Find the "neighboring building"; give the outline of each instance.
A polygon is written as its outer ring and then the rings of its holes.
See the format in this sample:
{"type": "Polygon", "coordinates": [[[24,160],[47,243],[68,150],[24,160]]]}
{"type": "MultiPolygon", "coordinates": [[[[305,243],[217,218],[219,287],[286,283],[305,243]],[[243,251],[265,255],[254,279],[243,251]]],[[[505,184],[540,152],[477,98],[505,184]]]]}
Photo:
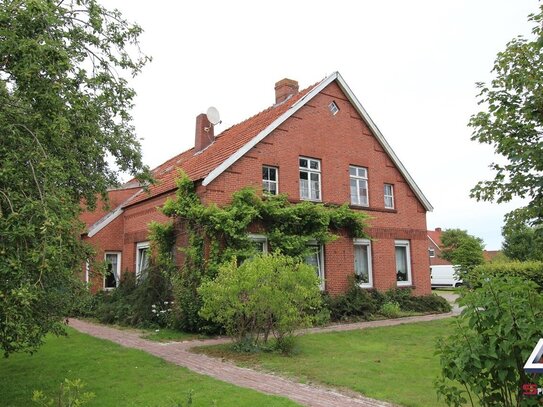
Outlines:
{"type": "MultiPolygon", "coordinates": [[[[148,192],[130,185],[110,192],[111,209],[108,213],[84,214],[88,229],[83,238],[98,248],[98,260],[106,260],[112,273],[104,279],[93,281],[94,290],[116,286],[123,272],[140,273],[148,263],[149,249],[147,225],[151,221],[167,221],[166,217],[157,210],[167,198],[175,196],[177,168],[182,168],[196,186],[196,190],[203,203],[223,205],[229,202],[233,193],[243,187],[252,186],[272,194],[283,193],[294,203],[305,201],[339,204],[348,202],[353,209],[368,213],[371,217],[367,231],[372,240],[342,237],[323,246],[315,246],[314,256],[307,258],[323,280],[323,288],[334,294],[342,292],[348,287],[348,277],[356,273],[362,276],[363,286],[384,290],[394,287],[413,287],[415,294],[428,294],[430,290],[426,214],[432,207],[339,73],[336,72],[318,83],[298,92],[298,83],[287,78],[275,84],[276,101],[273,106],[215,136],[213,127],[205,115],[198,115],[196,122],[195,146],[165,162],[152,172],[159,183],[150,187],[148,192]]],[[[177,246],[186,244],[184,230],[177,230],[177,246]]],[[[252,236],[266,250],[266,236],[252,236]]],[[[178,252],[176,261],[181,265],[182,253],[178,252]]]]}
{"type": "Polygon", "coordinates": [[[442,228],[436,228],[432,231],[428,230],[427,232],[428,240],[428,255],[430,263],[430,266],[439,265],[451,265],[453,264],[446,260],[441,257],[442,252],[441,251],[442,244],[441,240],[442,228]]]}
{"type": "Polygon", "coordinates": [[[492,262],[505,257],[502,250],[483,250],[483,256],[485,261],[488,262],[492,262]]]}

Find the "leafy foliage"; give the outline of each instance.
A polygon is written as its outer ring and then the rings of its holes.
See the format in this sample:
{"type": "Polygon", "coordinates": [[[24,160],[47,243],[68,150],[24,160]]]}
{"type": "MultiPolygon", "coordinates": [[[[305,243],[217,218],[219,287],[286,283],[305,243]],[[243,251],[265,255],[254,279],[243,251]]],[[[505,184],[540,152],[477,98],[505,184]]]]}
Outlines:
{"type": "Polygon", "coordinates": [[[104,195],[107,188],[116,184],[119,170],[134,174],[146,172],[141,160],[140,147],[130,123],[130,111],[134,94],[121,75],[138,73],[148,59],[144,56],[131,57],[142,29],[128,24],[117,11],[108,11],[93,0],[76,0],[56,2],[45,0],[5,0],[0,3],[0,160],[0,306],[0,346],[6,355],[16,351],[34,351],[47,332],[62,333],[61,321],[70,303],[69,299],[74,283],[74,273],[89,255],[77,238],[82,231],[78,219],[81,200],[93,209],[97,194],[104,195]]]}
{"type": "Polygon", "coordinates": [[[484,247],[482,239],[476,237],[468,234],[467,231],[459,229],[449,229],[442,232],[441,239],[443,245],[441,257],[455,265],[462,278],[472,270],[477,265],[484,263],[483,251],[484,247]]]}
{"type": "Polygon", "coordinates": [[[284,351],[290,349],[292,345],[290,338],[296,328],[310,326],[321,304],[321,298],[318,279],[313,268],[303,263],[297,262],[290,257],[278,254],[256,256],[238,266],[235,260],[221,266],[217,277],[212,281],[205,282],[198,290],[203,300],[203,304],[200,315],[223,325],[228,333],[239,343],[258,347],[260,343],[266,344],[273,335],[284,351]]]}
{"type": "Polygon", "coordinates": [[[543,227],[530,227],[523,222],[517,223],[519,222],[508,221],[504,227],[502,233],[504,240],[502,246],[504,254],[509,258],[513,260],[526,261],[530,260],[543,261],[543,227]]]}
{"type": "MultiPolygon", "coordinates": [[[[395,289],[391,289],[383,293],[376,290],[362,288],[352,279],[348,289],[345,293],[332,297],[325,293],[324,299],[327,307],[330,311],[330,316],[333,321],[353,320],[360,319],[368,320],[379,314],[389,317],[395,317],[400,314],[396,313],[393,315],[387,312],[383,313],[383,305],[387,303],[393,304],[397,304],[400,312],[424,312],[433,313],[450,312],[451,308],[450,304],[443,298],[434,294],[423,296],[413,296],[411,290],[407,288],[395,289]]],[[[390,305],[386,307],[394,307],[390,305]]]]}
{"type": "Polygon", "coordinates": [[[528,262],[513,262],[492,263],[487,263],[476,267],[472,272],[469,279],[471,285],[477,286],[483,281],[488,278],[500,278],[502,279],[508,276],[513,276],[534,282],[538,286],[540,291],[543,291],[543,262],[532,261],[528,262]]]}
{"type": "Polygon", "coordinates": [[[197,332],[203,330],[209,332],[217,327],[206,326],[206,321],[202,319],[198,312],[203,305],[198,290],[203,281],[214,279],[220,266],[234,258],[241,262],[254,256],[258,253],[248,234],[249,229],[255,228],[266,234],[270,248],[301,261],[310,251],[308,243],[312,242],[325,243],[336,238],[335,232],[347,233],[354,237],[366,237],[365,230],[367,215],[349,209],[347,205],[339,206],[328,206],[306,202],[291,205],[286,196],[261,197],[252,189],[246,188],[234,193],[230,204],[220,207],[214,204],[204,206],[195,192],[195,185],[182,171],[177,181],[178,189],[175,200],[168,200],[163,207],[163,211],[166,215],[174,218],[188,234],[188,247],[184,248],[185,262],[174,282],[176,327],[185,331],[197,332]],[[204,253],[206,246],[210,251],[204,253]]]}
{"type": "Polygon", "coordinates": [[[543,143],[541,143],[543,119],[543,78],[542,37],[543,6],[540,6],[539,13],[528,16],[533,25],[533,37],[529,39],[519,36],[508,43],[505,50],[498,54],[493,67],[494,79],[488,84],[479,83],[479,103],[486,106],[486,110],[472,116],[469,124],[474,130],[472,139],[492,146],[499,155],[505,158],[505,164],[498,160],[489,166],[495,171],[494,180],[480,182],[471,190],[471,196],[479,200],[502,202],[508,202],[515,196],[530,199],[529,204],[508,214],[509,219],[513,218],[535,224],[541,224],[543,220],[543,186],[541,179],[543,168],[543,143]]]}
{"type": "Polygon", "coordinates": [[[43,407],[78,407],[87,404],[95,398],[95,394],[91,392],[82,392],[85,386],[80,379],[71,380],[65,379],[63,383],[60,384],[59,394],[52,398],[47,397],[41,390],[34,390],[32,397],[32,401],[43,407]]]}
{"type": "Polygon", "coordinates": [[[441,369],[441,376],[436,382],[438,394],[444,397],[448,405],[455,406],[465,405],[469,401],[471,405],[492,406],[523,406],[538,405],[538,400],[526,398],[522,395],[522,385],[526,383],[534,383],[535,378],[530,377],[523,371],[523,366],[538,340],[543,336],[543,327],[541,323],[543,316],[543,298],[537,291],[534,283],[514,277],[486,278],[479,289],[464,291],[458,303],[464,307],[454,334],[438,343],[437,353],[440,357],[441,369]]]}

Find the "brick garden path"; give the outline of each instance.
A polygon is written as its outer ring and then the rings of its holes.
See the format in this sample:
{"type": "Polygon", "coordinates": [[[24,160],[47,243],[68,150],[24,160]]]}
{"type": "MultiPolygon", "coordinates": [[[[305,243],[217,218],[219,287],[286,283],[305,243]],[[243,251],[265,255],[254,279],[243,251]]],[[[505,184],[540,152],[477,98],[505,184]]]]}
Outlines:
{"type": "MultiPolygon", "coordinates": [[[[249,388],[268,394],[286,397],[304,406],[325,407],[339,406],[344,407],[390,407],[394,404],[369,398],[353,393],[349,394],[321,386],[302,384],[289,379],[236,366],[229,362],[199,354],[191,353],[189,349],[196,346],[210,345],[228,342],[228,338],[163,343],[146,340],[140,337],[140,333],[128,330],[122,330],[75,319],[71,319],[68,324],[79,331],[99,338],[106,339],[126,347],[142,350],[167,361],[205,375],[242,387],[249,388]]],[[[387,320],[336,325],[320,328],[308,329],[300,333],[311,333],[352,330],[374,327],[390,326],[408,323],[441,319],[451,317],[454,313],[430,315],[387,320]]]]}

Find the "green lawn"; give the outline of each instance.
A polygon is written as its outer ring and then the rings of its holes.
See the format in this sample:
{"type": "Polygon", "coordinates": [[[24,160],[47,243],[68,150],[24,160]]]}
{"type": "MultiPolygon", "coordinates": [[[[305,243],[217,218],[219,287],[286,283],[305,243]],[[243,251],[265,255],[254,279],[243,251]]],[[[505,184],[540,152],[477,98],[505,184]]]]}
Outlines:
{"type": "Polygon", "coordinates": [[[205,339],[210,337],[203,335],[188,333],[167,328],[162,328],[158,330],[144,330],[141,336],[143,338],[149,340],[161,342],[186,341],[190,340],[205,339]]]}
{"type": "Polygon", "coordinates": [[[80,378],[87,386],[85,390],[96,393],[95,399],[87,406],[177,406],[179,402],[185,403],[189,391],[193,390],[193,406],[212,406],[215,399],[219,407],[232,406],[296,406],[297,404],[286,399],[264,395],[253,391],[233,386],[189,371],[137,350],[127,349],[113,343],[82,334],[72,329],[68,329],[68,337],[48,337],[44,346],[34,355],[16,354],[6,359],[0,359],[0,403],[3,407],[14,406],[32,406],[31,397],[33,390],[39,389],[50,395],[57,391],[64,378],[73,379],[80,378]]]}
{"type": "Polygon", "coordinates": [[[322,383],[330,386],[351,389],[373,398],[389,401],[406,406],[444,406],[444,402],[438,402],[433,383],[439,372],[439,361],[434,354],[436,338],[448,335],[452,329],[452,319],[443,320],[353,331],[305,335],[299,338],[298,354],[288,357],[273,353],[262,353],[254,355],[231,353],[229,345],[209,347],[199,347],[197,351],[234,360],[241,365],[254,367],[296,378],[304,382],[322,383]]]}

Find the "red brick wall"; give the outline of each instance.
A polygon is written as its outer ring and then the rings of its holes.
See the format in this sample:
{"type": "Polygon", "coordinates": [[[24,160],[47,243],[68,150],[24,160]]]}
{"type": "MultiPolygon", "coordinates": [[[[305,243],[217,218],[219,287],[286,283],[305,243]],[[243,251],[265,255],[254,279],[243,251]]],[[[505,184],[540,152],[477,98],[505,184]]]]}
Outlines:
{"type": "MultiPolygon", "coordinates": [[[[425,210],[365,123],[348,101],[338,86],[334,82],[206,187],[198,183],[197,190],[204,203],[227,204],[231,199],[232,193],[243,187],[251,185],[261,189],[261,165],[271,165],[279,168],[279,192],[286,193],[293,202],[299,201],[299,177],[298,160],[300,156],[321,159],[321,191],[323,202],[340,204],[350,201],[349,164],[368,168],[369,196],[369,207],[361,209],[372,217],[368,231],[372,238],[373,282],[376,289],[385,290],[396,286],[395,253],[394,240],[409,240],[413,287],[416,294],[426,294],[430,292],[428,249],[425,210]],[[383,187],[385,183],[394,184],[395,210],[384,209],[383,187]],[[340,110],[335,116],[329,112],[328,105],[333,100],[340,110]]],[[[164,195],[126,209],[120,219],[122,234],[122,271],[135,272],[136,243],[148,240],[147,226],[150,221],[168,221],[166,217],[155,209],[165,201],[164,195]]],[[[343,292],[347,286],[348,277],[354,273],[354,251],[352,239],[344,236],[325,246],[326,289],[332,293],[343,292]]],[[[95,243],[103,248],[109,232],[103,230],[93,238],[95,243]]],[[[177,245],[185,245],[187,239],[180,224],[175,227],[178,234],[177,245]]],[[[178,263],[182,262],[182,254],[177,254],[178,263]]],[[[116,229],[112,224],[105,229],[116,229]]]]}
{"type": "MultiPolygon", "coordinates": [[[[426,227],[426,211],[362,119],[348,101],[338,86],[334,82],[324,90],[210,184],[203,194],[207,202],[228,203],[233,192],[245,186],[252,185],[260,190],[262,164],[279,167],[279,192],[286,193],[294,201],[299,201],[299,179],[298,158],[302,156],[321,159],[321,190],[323,202],[339,204],[350,201],[349,164],[368,168],[369,198],[370,207],[363,210],[372,217],[370,234],[374,239],[372,243],[374,286],[382,291],[396,286],[394,240],[399,239],[410,241],[411,265],[415,294],[425,294],[430,292],[429,266],[426,227]],[[394,184],[395,210],[384,209],[384,183],[394,184]],[[329,112],[328,105],[333,100],[340,110],[335,116],[329,112]]],[[[354,272],[353,248],[352,239],[343,238],[325,246],[326,289],[333,293],[343,292],[347,284],[347,277],[354,272]]]]}
{"type": "MultiPolygon", "coordinates": [[[[84,241],[94,247],[96,254],[94,260],[99,263],[104,261],[105,257],[105,252],[123,252],[123,220],[122,215],[114,220],[108,225],[91,238],[85,237],[84,241]]],[[[89,275],[91,292],[95,292],[103,289],[103,276],[93,271],[95,271],[91,266],[91,272],[89,275]]],[[[121,256],[121,277],[124,270],[125,263],[124,252],[121,256]]],[[[83,269],[83,279],[84,275],[85,269],[83,269]]]]}

